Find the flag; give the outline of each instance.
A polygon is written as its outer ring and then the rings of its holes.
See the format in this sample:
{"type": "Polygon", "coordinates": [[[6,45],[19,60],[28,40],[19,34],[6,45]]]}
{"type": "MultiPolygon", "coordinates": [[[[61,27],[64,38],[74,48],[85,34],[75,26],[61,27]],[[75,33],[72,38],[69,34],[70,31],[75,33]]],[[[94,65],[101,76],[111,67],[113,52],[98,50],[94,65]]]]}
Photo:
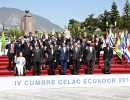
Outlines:
{"type": "Polygon", "coordinates": [[[112,33],[110,33],[109,36],[108,40],[110,47],[113,47],[114,46],[113,37],[114,37],[112,33]]]}
{"type": "Polygon", "coordinates": [[[125,57],[127,58],[128,62],[130,62],[130,52],[127,47],[123,52],[125,57]]]}
{"type": "Polygon", "coordinates": [[[124,56],[127,58],[128,62],[130,62],[130,52],[128,48],[126,48],[127,46],[127,35],[125,31],[124,34],[124,38],[122,46],[124,56]]]}
{"type": "Polygon", "coordinates": [[[124,33],[124,37],[122,45],[123,52],[127,46],[127,36],[125,31],[124,33]]]}
{"type": "Polygon", "coordinates": [[[119,57],[120,58],[122,59],[122,54],[121,43],[120,45],[121,39],[119,35],[118,38],[116,46],[116,53],[119,57]]]}
{"type": "Polygon", "coordinates": [[[6,41],[4,32],[2,32],[2,49],[4,49],[6,44],[6,41]]]}
{"type": "Polygon", "coordinates": [[[124,34],[124,44],[127,45],[127,35],[125,31],[124,34]]]}

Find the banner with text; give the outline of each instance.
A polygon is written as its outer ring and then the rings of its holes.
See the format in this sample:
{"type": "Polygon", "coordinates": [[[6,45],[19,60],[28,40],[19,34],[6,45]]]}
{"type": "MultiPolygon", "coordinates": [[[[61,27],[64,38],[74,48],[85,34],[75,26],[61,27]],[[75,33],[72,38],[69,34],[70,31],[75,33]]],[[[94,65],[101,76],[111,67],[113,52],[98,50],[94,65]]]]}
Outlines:
{"type": "Polygon", "coordinates": [[[85,87],[102,86],[130,86],[130,75],[128,74],[118,74],[114,75],[110,74],[108,75],[67,75],[51,76],[31,76],[15,77],[0,77],[0,90],[18,89],[27,89],[44,88],[54,88],[71,87],[85,87]]]}

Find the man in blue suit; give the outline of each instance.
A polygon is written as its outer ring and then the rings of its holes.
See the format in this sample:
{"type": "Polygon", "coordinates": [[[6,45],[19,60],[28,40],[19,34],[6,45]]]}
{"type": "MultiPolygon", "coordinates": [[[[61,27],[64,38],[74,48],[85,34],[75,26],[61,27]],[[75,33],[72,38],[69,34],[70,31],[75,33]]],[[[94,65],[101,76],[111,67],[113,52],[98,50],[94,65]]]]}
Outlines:
{"type": "Polygon", "coordinates": [[[67,62],[69,58],[69,51],[67,47],[66,48],[65,43],[62,43],[62,46],[59,50],[59,58],[61,65],[61,73],[62,75],[66,75],[67,63],[67,62]]]}

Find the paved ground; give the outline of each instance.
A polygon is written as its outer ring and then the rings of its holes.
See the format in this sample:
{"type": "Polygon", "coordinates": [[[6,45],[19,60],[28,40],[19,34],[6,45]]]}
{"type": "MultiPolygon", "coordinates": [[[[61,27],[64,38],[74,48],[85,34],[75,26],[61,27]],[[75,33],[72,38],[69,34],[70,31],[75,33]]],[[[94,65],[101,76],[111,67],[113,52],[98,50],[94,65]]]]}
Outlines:
{"type": "Polygon", "coordinates": [[[68,88],[52,89],[42,89],[26,90],[12,90],[4,91],[0,91],[0,100],[130,100],[130,87],[90,87],[88,88],[68,88]]]}

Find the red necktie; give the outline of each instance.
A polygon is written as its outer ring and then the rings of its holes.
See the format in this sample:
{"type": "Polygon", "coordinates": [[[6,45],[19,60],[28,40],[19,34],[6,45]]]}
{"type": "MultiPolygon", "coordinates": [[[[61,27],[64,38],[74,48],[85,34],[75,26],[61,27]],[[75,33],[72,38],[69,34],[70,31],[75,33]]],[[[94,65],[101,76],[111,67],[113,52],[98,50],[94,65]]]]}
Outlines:
{"type": "Polygon", "coordinates": [[[10,53],[14,53],[14,45],[12,43],[11,46],[10,53]]]}

